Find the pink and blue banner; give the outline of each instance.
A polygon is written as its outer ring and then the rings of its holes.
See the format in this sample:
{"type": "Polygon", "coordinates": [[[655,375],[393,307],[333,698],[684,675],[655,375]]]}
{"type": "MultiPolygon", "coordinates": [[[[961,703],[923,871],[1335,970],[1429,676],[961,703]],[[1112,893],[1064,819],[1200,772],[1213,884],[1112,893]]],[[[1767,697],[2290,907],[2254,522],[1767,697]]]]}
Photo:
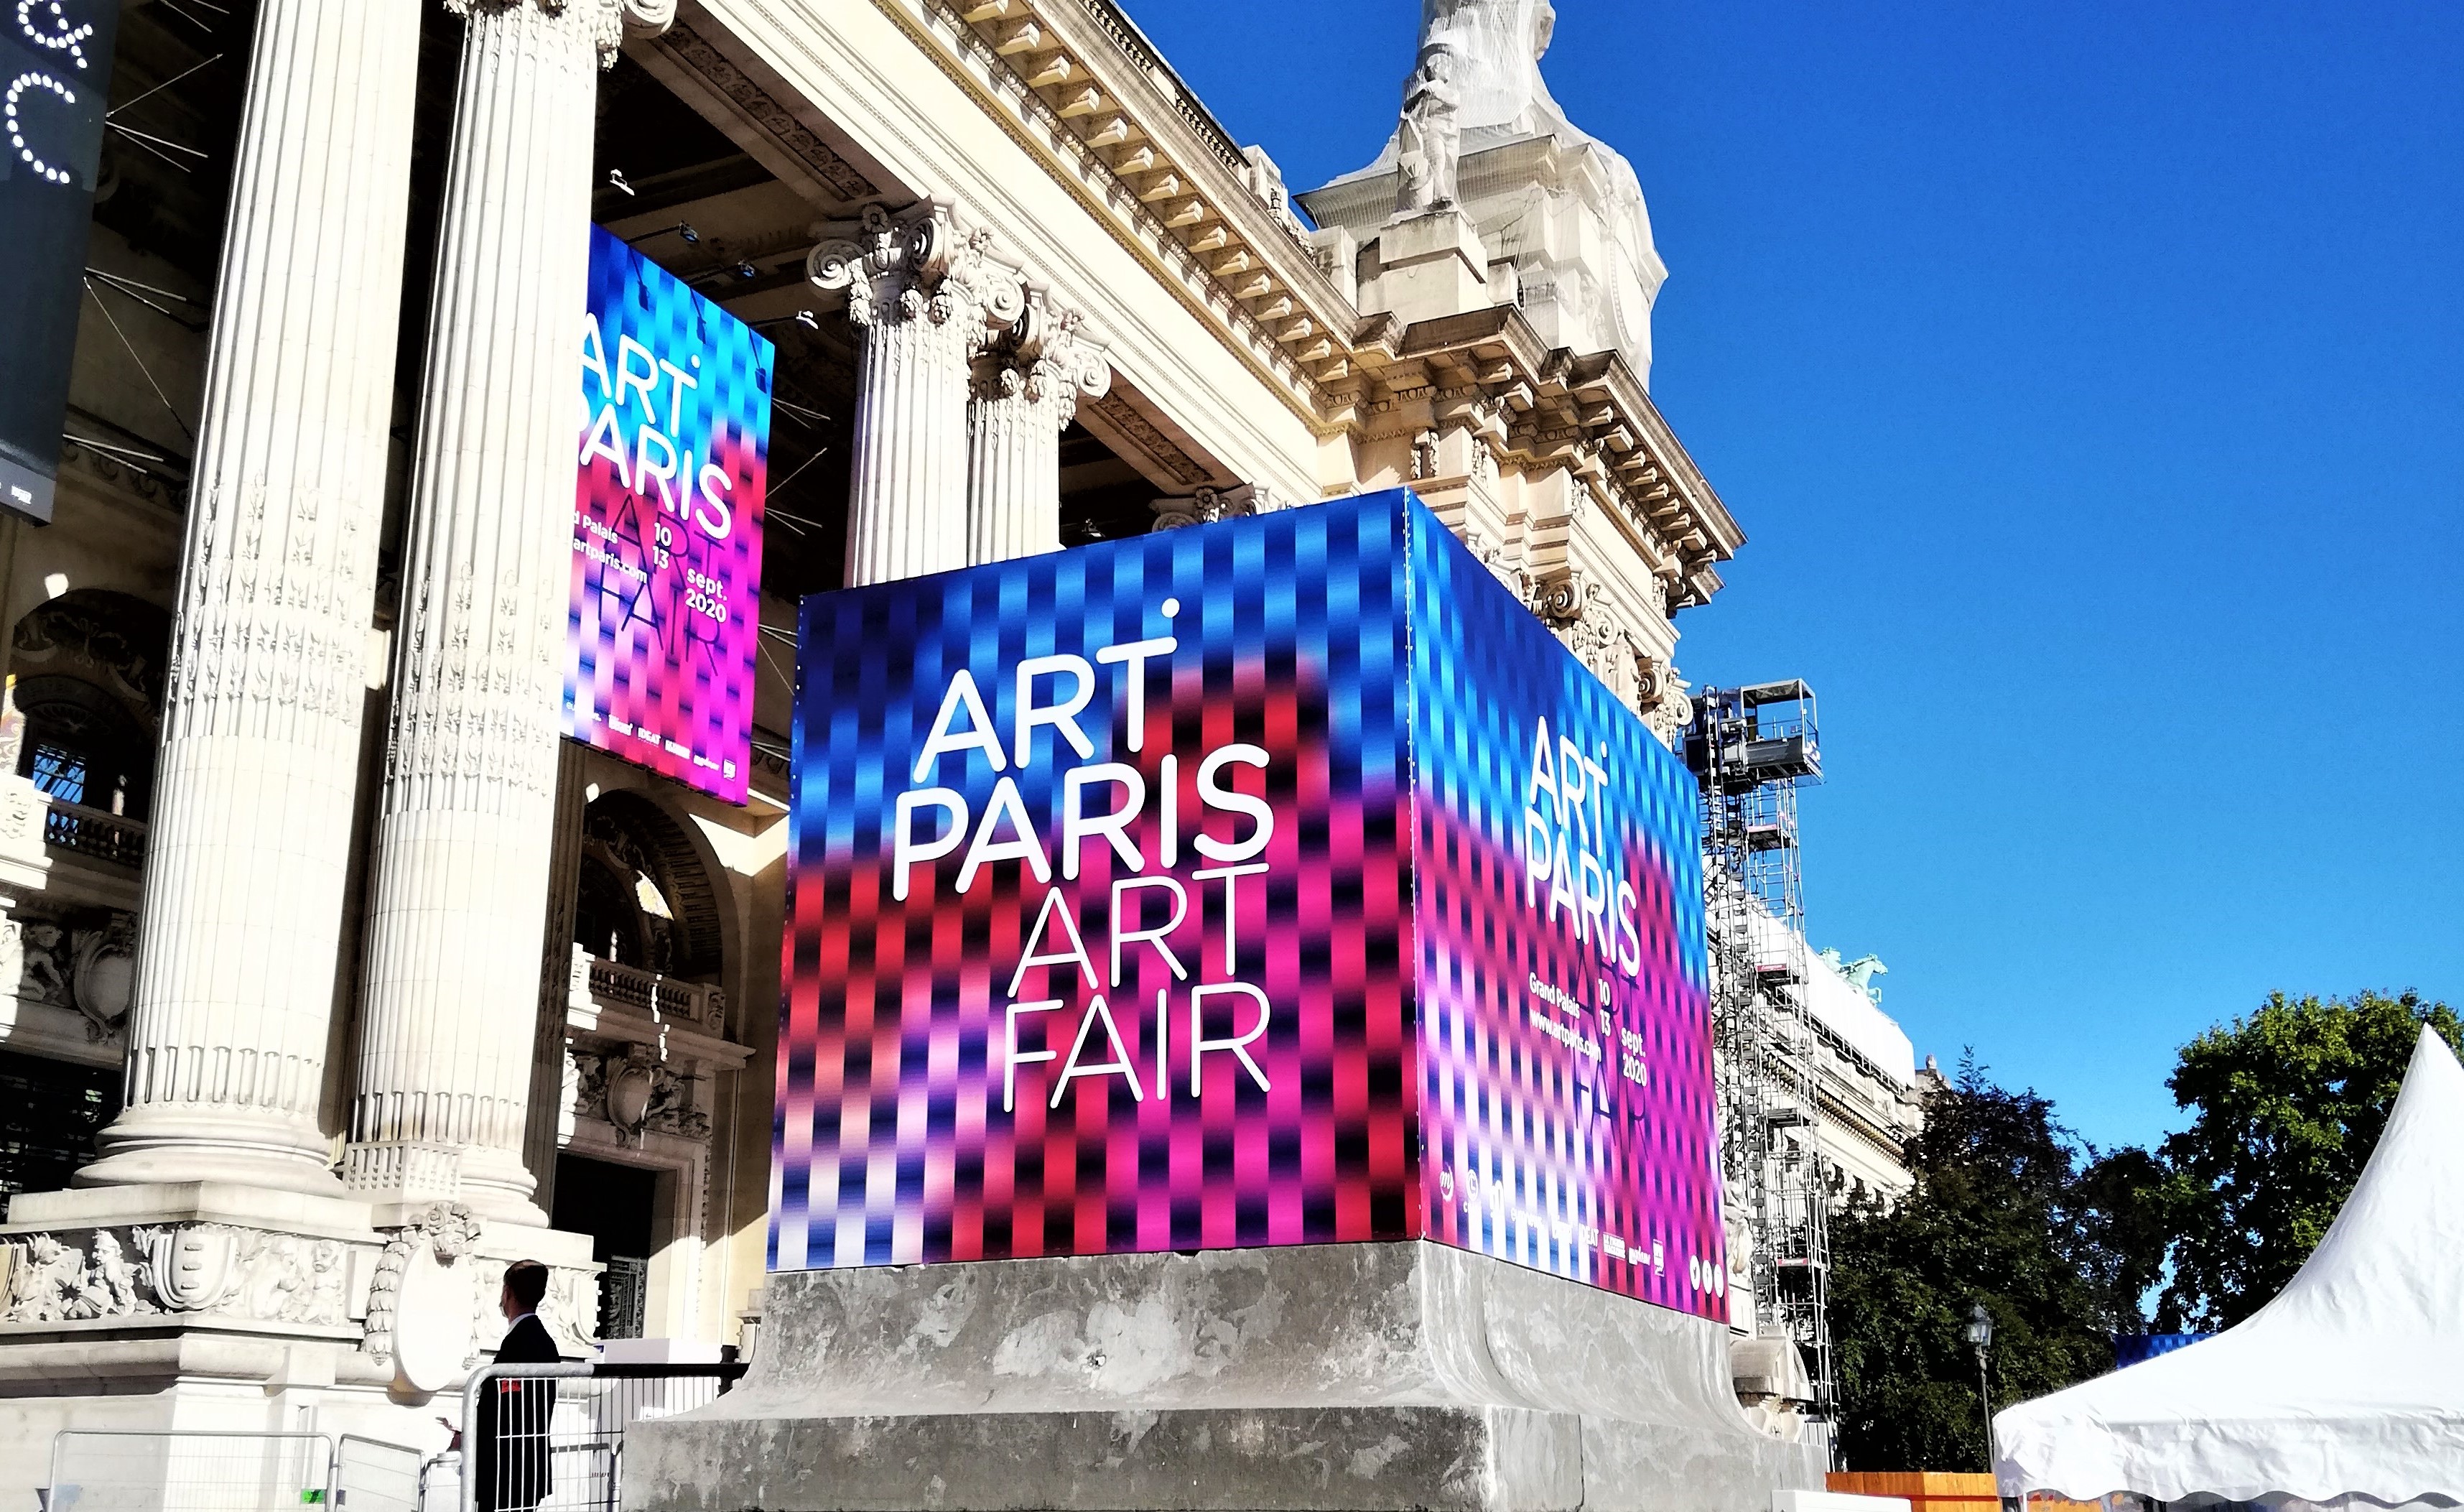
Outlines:
{"type": "Polygon", "coordinates": [[[729,801],[742,804],[748,793],[774,346],[770,342],[596,225],[591,230],[589,304],[582,360],[582,398],[563,727],[568,736],[729,801]]]}
{"type": "Polygon", "coordinates": [[[770,1259],[777,1270],[1426,1237],[1708,1317],[1726,1317],[1700,870],[1690,776],[1418,501],[1398,491],[812,598],[803,606],[770,1259]]]}

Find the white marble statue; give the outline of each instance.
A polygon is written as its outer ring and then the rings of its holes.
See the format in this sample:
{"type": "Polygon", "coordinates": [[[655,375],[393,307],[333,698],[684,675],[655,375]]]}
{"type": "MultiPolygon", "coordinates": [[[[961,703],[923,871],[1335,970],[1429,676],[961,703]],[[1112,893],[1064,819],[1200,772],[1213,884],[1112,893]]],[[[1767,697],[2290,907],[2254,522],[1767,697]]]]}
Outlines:
{"type": "Polygon", "coordinates": [[[1453,209],[1457,205],[1460,135],[1458,121],[1458,90],[1453,80],[1454,54],[1442,45],[1423,48],[1419,65],[1405,86],[1405,100],[1397,139],[1399,169],[1397,214],[1402,216],[1453,209]]]}
{"type": "Polygon", "coordinates": [[[1434,53],[1450,57],[1458,124],[1469,151],[1497,141],[1545,134],[1590,140],[1574,129],[1550,94],[1538,66],[1553,35],[1555,16],[1551,0],[1424,0],[1417,78],[1434,53]]]}
{"type": "Polygon", "coordinates": [[[1649,312],[1666,270],[1658,256],[1639,180],[1623,154],[1576,127],[1551,95],[1540,69],[1556,29],[1552,0],[1423,0],[1419,38],[1396,131],[1375,162],[1302,198],[1323,225],[1341,225],[1365,245],[1388,224],[1452,211],[1474,223],[1488,257],[1513,264],[1521,283],[1505,296],[1523,305],[1545,340],[1584,351],[1617,348],[1647,383],[1650,359],[1649,312]],[[1538,145],[1542,151],[1482,156],[1524,145],[1538,145]]]}

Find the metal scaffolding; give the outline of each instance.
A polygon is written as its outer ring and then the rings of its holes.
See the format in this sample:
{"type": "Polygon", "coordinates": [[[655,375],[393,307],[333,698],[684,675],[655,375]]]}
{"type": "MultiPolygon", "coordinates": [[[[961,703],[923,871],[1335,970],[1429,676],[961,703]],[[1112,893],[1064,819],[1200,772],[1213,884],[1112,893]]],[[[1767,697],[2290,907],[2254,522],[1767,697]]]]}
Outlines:
{"type": "Polygon", "coordinates": [[[1827,1418],[1837,1399],[1827,1315],[1829,1190],[1822,1150],[1816,1030],[1806,995],[1807,963],[1797,825],[1797,788],[1821,778],[1815,695],[1801,680],[1701,691],[1683,753],[1700,785],[1726,1201],[1751,1230],[1752,1327],[1757,1336],[1793,1341],[1811,1382],[1811,1416],[1827,1418]]]}

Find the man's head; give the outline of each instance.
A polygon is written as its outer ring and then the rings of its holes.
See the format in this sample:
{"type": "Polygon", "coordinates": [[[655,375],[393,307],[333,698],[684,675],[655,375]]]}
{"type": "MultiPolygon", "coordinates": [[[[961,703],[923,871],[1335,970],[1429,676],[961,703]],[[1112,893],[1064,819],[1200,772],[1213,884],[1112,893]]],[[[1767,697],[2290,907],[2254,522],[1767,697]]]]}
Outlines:
{"type": "Polygon", "coordinates": [[[514,1262],[505,1271],[500,1306],[503,1314],[510,1321],[537,1311],[544,1297],[549,1278],[548,1268],[539,1262],[526,1259],[514,1262]]]}

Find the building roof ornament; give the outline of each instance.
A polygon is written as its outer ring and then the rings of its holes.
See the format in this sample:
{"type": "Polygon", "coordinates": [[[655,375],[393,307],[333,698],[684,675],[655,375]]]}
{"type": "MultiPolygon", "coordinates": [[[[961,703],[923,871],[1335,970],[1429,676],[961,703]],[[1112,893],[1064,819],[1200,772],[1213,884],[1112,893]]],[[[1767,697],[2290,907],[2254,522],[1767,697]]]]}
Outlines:
{"type": "MultiPolygon", "coordinates": [[[[1551,93],[1539,68],[1556,26],[1552,0],[1423,0],[1419,39],[1396,131],[1374,163],[1300,197],[1322,226],[1344,230],[1365,247],[1388,229],[1421,215],[1459,210],[1477,239],[1457,236],[1485,277],[1467,289],[1465,305],[1510,301],[1525,309],[1549,344],[1581,353],[1615,350],[1648,383],[1651,307],[1665,278],[1638,175],[1622,153],[1576,127],[1551,93]]],[[[1377,303],[1364,272],[1363,314],[1393,306],[1377,303]]],[[[1428,311],[1414,309],[1406,321],[1425,319],[1428,311]]]]}

